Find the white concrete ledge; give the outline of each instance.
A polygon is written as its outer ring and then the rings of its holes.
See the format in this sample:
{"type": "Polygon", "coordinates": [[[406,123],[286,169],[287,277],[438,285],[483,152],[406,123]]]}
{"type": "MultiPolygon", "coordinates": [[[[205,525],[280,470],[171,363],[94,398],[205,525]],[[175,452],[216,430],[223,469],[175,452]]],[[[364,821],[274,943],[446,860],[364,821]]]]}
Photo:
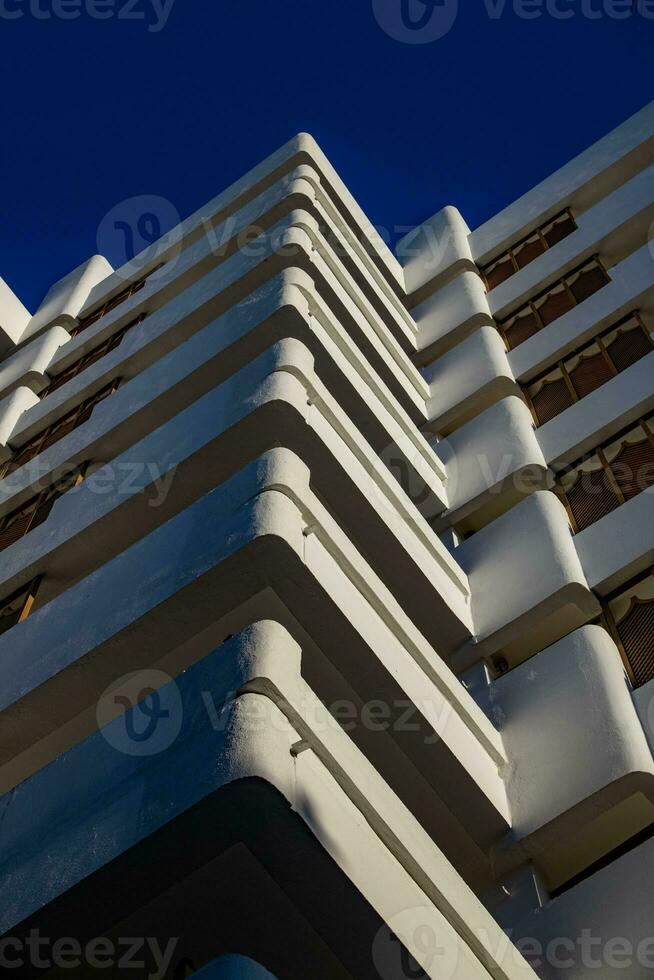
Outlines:
{"type": "Polygon", "coordinates": [[[653,351],[548,422],[537,429],[537,437],[548,464],[556,466],[573,463],[621,430],[651,412],[654,407],[654,355],[653,351]]]}
{"type": "Polygon", "coordinates": [[[520,391],[513,377],[508,360],[505,345],[497,330],[490,326],[482,326],[465,340],[422,369],[422,373],[429,385],[431,393],[427,408],[429,419],[426,429],[437,434],[447,435],[499,400],[513,394],[520,395],[520,391]]]}
{"type": "Polygon", "coordinates": [[[516,379],[523,382],[529,380],[633,310],[644,305],[650,305],[652,297],[652,255],[649,246],[645,245],[617,265],[609,269],[611,281],[597,292],[511,351],[508,356],[511,367],[516,379]]]}
{"type": "Polygon", "coordinates": [[[94,288],[107,282],[113,271],[112,267],[103,256],[95,255],[53,285],[22,333],[20,341],[35,336],[47,328],[56,324],[65,327],[74,324],[94,288]]]}
{"type": "Polygon", "coordinates": [[[426,364],[463,340],[474,330],[485,325],[494,325],[483,283],[478,274],[468,271],[459,273],[412,310],[418,328],[417,343],[419,352],[415,359],[420,364],[426,364]]]}
{"type": "Polygon", "coordinates": [[[503,866],[535,860],[543,873],[557,884],[570,878],[624,840],[619,819],[608,839],[588,833],[591,824],[639,791],[654,801],[654,761],[632,700],[619,652],[606,630],[599,626],[587,626],[577,630],[492,684],[490,694],[491,714],[503,736],[511,763],[506,775],[513,822],[510,838],[495,858],[503,866]]]}
{"type": "Polygon", "coordinates": [[[447,468],[448,510],[434,520],[433,526],[439,531],[447,526],[457,526],[465,521],[475,530],[497,517],[535,489],[546,486],[548,479],[548,467],[535,434],[532,417],[525,403],[519,397],[509,396],[496,403],[437,444],[438,453],[447,468]]]}
{"type": "MultiPolygon", "coordinates": [[[[47,864],[38,869],[50,900],[121,853],[221,786],[255,776],[277,787],[342,870],[387,923],[411,909],[420,909],[419,919],[435,931],[446,948],[455,980],[517,980],[534,976],[520,955],[502,940],[502,932],[424,831],[338,726],[315,726],[320,704],[300,676],[301,649],[278,623],[260,622],[222,646],[177,681],[159,689],[164,705],[182,703],[182,734],[160,760],[126,756],[113,749],[111,728],[123,723],[119,718],[105,732],[96,734],[19,788],[3,806],[6,839],[13,838],[13,859],[5,866],[2,929],[8,929],[30,912],[30,898],[19,885],[32,877],[30,853],[23,850],[28,825],[34,834],[43,817],[42,809],[31,804],[43,785],[66,785],[66,794],[47,794],[49,838],[47,864]],[[158,790],[141,819],[123,823],[107,837],[104,830],[109,813],[97,796],[97,782],[88,778],[101,768],[105,792],[110,784],[116,797],[131,793],[133,781],[164,764],[169,774],[185,770],[190,777],[171,808],[167,778],[157,779],[158,790]],[[92,847],[80,848],[83,864],[67,861],[60,874],[49,873],[72,843],[91,836],[112,841],[104,854],[92,847]],[[221,715],[221,725],[212,732],[198,692],[212,690],[221,715]],[[302,740],[307,750],[295,756],[290,748],[302,740]],[[72,772],[72,781],[57,778],[63,767],[72,772]],[[251,723],[252,716],[260,719],[255,730],[251,723]],[[192,767],[184,761],[195,754],[192,767]]],[[[410,951],[436,980],[437,976],[415,939],[406,939],[410,951]]]]}
{"type": "Polygon", "coordinates": [[[605,596],[654,564],[654,488],[650,487],[589,527],[578,533],[574,538],[581,563],[590,586],[597,592],[605,596]]]}
{"type": "Polygon", "coordinates": [[[37,393],[49,383],[49,378],[46,372],[59,348],[68,343],[71,339],[68,331],[61,326],[54,326],[40,334],[36,339],[22,347],[0,364],[0,396],[4,396],[19,386],[28,387],[37,393]]]}
{"type": "Polygon", "coordinates": [[[441,284],[443,280],[463,271],[478,272],[469,245],[470,230],[458,210],[449,205],[404,236],[396,245],[396,253],[404,269],[405,285],[410,305],[414,306],[421,302],[441,284]]]}
{"type": "Polygon", "coordinates": [[[510,664],[522,661],[599,614],[600,605],[590,589],[570,531],[567,513],[559,500],[550,491],[537,491],[459,546],[456,551],[457,558],[469,577],[476,634],[476,641],[470,649],[461,651],[458,664],[462,668],[502,650],[510,664]]]}
{"type": "Polygon", "coordinates": [[[654,182],[654,166],[650,166],[579,217],[577,230],[541,255],[488,294],[488,300],[493,316],[502,319],[533,296],[564,276],[572,269],[600,252],[606,265],[615,265],[647,241],[654,216],[654,204],[651,199],[654,182]]]}
{"type": "Polygon", "coordinates": [[[39,398],[30,387],[18,387],[0,401],[0,458],[4,460],[10,458],[12,454],[12,448],[10,440],[17,425],[27,411],[39,403],[39,398]]]}

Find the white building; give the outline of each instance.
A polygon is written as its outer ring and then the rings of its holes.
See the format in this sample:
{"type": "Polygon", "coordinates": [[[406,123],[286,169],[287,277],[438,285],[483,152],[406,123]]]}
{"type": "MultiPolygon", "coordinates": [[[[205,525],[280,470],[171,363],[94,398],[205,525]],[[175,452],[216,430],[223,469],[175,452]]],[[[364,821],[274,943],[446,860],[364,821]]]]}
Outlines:
{"type": "Polygon", "coordinates": [[[472,233],[455,207],[437,212],[390,253],[311,137],[299,135],[127,266],[115,271],[98,255],[54,285],[33,315],[3,283],[0,295],[0,677],[0,962],[16,976],[124,976],[127,937],[140,937],[144,976],[274,978],[493,980],[648,976],[654,969],[654,499],[654,255],[654,103],[472,233]]]}

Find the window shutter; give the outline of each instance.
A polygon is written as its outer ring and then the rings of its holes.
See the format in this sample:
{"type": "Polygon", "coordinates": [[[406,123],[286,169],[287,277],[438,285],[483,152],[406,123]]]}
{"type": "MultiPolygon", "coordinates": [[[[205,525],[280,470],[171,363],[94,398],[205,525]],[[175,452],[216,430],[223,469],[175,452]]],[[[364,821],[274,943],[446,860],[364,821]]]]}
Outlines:
{"type": "Polygon", "coordinates": [[[654,447],[647,437],[638,442],[626,443],[615,458],[611,462],[611,468],[618,484],[627,501],[654,484],[654,447]]]}
{"type": "Polygon", "coordinates": [[[566,408],[573,404],[572,396],[564,379],[562,378],[552,382],[545,383],[539,392],[531,397],[532,403],[539,423],[543,424],[558,415],[566,408]]]}
{"type": "Polygon", "coordinates": [[[652,341],[642,328],[639,326],[632,329],[621,331],[607,348],[610,357],[617,370],[620,372],[639,360],[654,349],[652,341]]]}
{"type": "Polygon", "coordinates": [[[520,344],[538,332],[540,328],[540,324],[535,314],[530,309],[522,313],[518,313],[510,324],[504,326],[503,328],[507,343],[510,350],[514,349],[520,344]]]}
{"type": "Polygon", "coordinates": [[[523,244],[514,249],[514,255],[519,268],[521,269],[530,263],[546,251],[546,247],[541,238],[536,235],[523,244]]]}
{"type": "Polygon", "coordinates": [[[578,531],[583,530],[596,522],[617,508],[620,502],[612,487],[608,476],[602,468],[591,472],[585,471],[580,473],[578,478],[574,485],[566,491],[566,497],[578,531]]]}
{"type": "Polygon", "coordinates": [[[574,220],[570,214],[566,213],[543,230],[543,234],[546,241],[550,248],[572,233],[577,227],[574,220]]]}
{"type": "Polygon", "coordinates": [[[630,610],[624,618],[616,627],[626,656],[634,675],[636,687],[641,686],[654,678],[654,601],[641,601],[635,598],[630,610]]]}
{"type": "Polygon", "coordinates": [[[487,269],[484,274],[488,290],[490,291],[513,275],[515,270],[511,257],[507,255],[501,258],[487,269]]]}
{"type": "Polygon", "coordinates": [[[580,399],[598,388],[614,376],[609,365],[601,352],[587,358],[582,356],[579,363],[574,369],[569,371],[569,376],[580,399]]]}
{"type": "Polygon", "coordinates": [[[574,301],[566,289],[559,289],[561,290],[550,293],[544,301],[537,304],[539,313],[544,324],[547,325],[562,316],[574,307],[574,301]]]}
{"type": "Polygon", "coordinates": [[[593,266],[583,270],[570,287],[578,304],[582,302],[603,287],[610,280],[600,265],[594,264],[593,266]]]}
{"type": "Polygon", "coordinates": [[[33,503],[16,514],[9,516],[0,531],[0,550],[3,550],[22,538],[30,529],[35,512],[33,503]]]}

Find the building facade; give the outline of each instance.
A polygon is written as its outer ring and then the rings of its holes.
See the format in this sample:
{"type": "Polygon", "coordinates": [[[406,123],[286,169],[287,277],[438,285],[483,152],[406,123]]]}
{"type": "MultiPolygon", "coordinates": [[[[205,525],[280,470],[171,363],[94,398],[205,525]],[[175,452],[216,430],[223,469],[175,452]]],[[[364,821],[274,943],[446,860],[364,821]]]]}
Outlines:
{"type": "Polygon", "coordinates": [[[267,978],[491,980],[650,976],[654,970],[654,508],[654,103],[472,233],[455,207],[438,212],[389,251],[314,141],[301,134],[120,270],[97,255],[54,285],[33,315],[3,283],[0,298],[0,954],[6,975],[267,978]]]}

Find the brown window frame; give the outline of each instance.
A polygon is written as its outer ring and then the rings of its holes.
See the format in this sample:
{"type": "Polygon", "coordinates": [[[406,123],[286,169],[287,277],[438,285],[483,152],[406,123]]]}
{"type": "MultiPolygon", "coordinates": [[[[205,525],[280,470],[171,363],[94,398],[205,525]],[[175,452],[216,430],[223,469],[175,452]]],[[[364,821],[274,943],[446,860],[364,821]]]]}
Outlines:
{"type": "Polygon", "coordinates": [[[33,529],[46,521],[55,502],[69,491],[78,486],[83,482],[88,464],[84,464],[74,469],[68,474],[44,489],[20,506],[5,514],[0,517],[0,553],[13,544],[25,537],[33,529]],[[21,534],[12,541],[6,544],[2,544],[2,537],[5,531],[12,525],[13,519],[31,508],[33,508],[28,520],[21,534]],[[50,509],[44,518],[35,525],[34,520],[41,509],[50,503],[50,509]]]}
{"type": "Polygon", "coordinates": [[[120,345],[126,333],[143,322],[147,315],[145,311],[119,331],[109,337],[96,347],[86,353],[75,362],[51,380],[49,384],[39,392],[39,399],[44,399],[78,375],[89,366],[102,358],[120,345]]]}
{"type": "Polygon", "coordinates": [[[571,270],[558,280],[552,283],[506,317],[500,321],[496,321],[496,327],[502,338],[508,351],[516,350],[519,344],[511,348],[506,332],[506,326],[511,321],[515,321],[523,312],[530,311],[538,325],[535,333],[540,332],[558,319],[558,316],[548,323],[544,323],[536,303],[541,299],[554,292],[558,287],[563,286],[569,298],[572,302],[572,309],[584,302],[587,297],[583,300],[577,300],[568,281],[574,276],[582,272],[593,263],[601,270],[606,279],[604,286],[610,283],[611,279],[599,255],[595,254],[571,270]]]}
{"type": "MultiPolygon", "coordinates": [[[[597,456],[599,462],[618,501],[618,508],[627,502],[623,492],[609,463],[604,453],[606,448],[629,434],[640,426],[644,430],[646,437],[654,449],[654,415],[646,418],[640,418],[614,435],[586,454],[570,466],[568,471],[573,470],[592,457],[597,456]]],[[[574,534],[581,533],[568,500],[566,491],[561,484],[559,475],[556,480],[554,490],[566,509],[572,529],[574,534]]],[[[591,527],[597,521],[594,521],[581,530],[591,527]]],[[[640,491],[634,496],[638,496],[645,491],[640,491]]]]}
{"type": "MultiPolygon", "coordinates": [[[[75,420],[74,424],[60,437],[63,438],[83,423],[79,421],[80,416],[91,408],[91,413],[99,403],[116,391],[121,382],[121,378],[116,378],[76,406],[72,411],[57,419],[22,446],[15,450],[14,455],[0,465],[0,480],[29,462],[41,453],[44,443],[56,430],[71,419],[75,420]],[[34,451],[17,467],[12,466],[16,457],[20,457],[32,446],[34,451]]],[[[59,439],[54,439],[49,445],[55,444],[59,439]]]]}
{"type": "MultiPolygon", "coordinates": [[[[615,643],[618,649],[630,681],[635,690],[643,686],[649,681],[638,682],[623,642],[616,622],[610,607],[611,602],[650,577],[654,577],[654,565],[646,571],[637,575],[601,599],[602,608],[601,621],[615,643]]],[[[632,599],[632,605],[645,600],[632,599]]]]}
{"type": "Polygon", "coordinates": [[[74,327],[69,330],[71,338],[77,336],[112,310],[145,287],[147,276],[131,284],[113,297],[106,301],[92,312],[79,321],[74,327]]]}
{"type": "MultiPolygon", "coordinates": [[[[575,349],[549,367],[527,383],[520,386],[537,428],[545,424],[539,420],[529,389],[540,382],[556,369],[560,370],[564,381],[573,403],[583,400],[584,396],[579,395],[565,365],[574,356],[583,356],[584,352],[594,345],[598,345],[614,376],[624,372],[619,370],[612,360],[610,353],[603,343],[604,338],[630,321],[634,319],[643,332],[654,350],[654,339],[643,320],[639,310],[632,310],[630,313],[591,339],[585,342],[583,346],[575,349]]],[[[598,390],[603,384],[592,390],[598,390]]],[[[559,412],[552,419],[563,413],[559,412]]]]}
{"type": "Polygon", "coordinates": [[[15,626],[24,621],[30,614],[43,576],[39,575],[33,579],[27,584],[16,590],[3,600],[0,600],[0,638],[15,626]],[[24,601],[17,620],[13,625],[2,630],[3,610],[24,595],[24,601]]]}
{"type": "Polygon", "coordinates": [[[574,214],[570,208],[567,207],[513,244],[502,253],[479,268],[480,275],[488,292],[500,286],[518,272],[525,268],[539,257],[538,256],[521,266],[517,261],[515,253],[536,235],[544,246],[543,253],[554,247],[548,243],[544,233],[549,227],[565,216],[569,217],[575,227],[565,236],[560,241],[572,234],[578,227],[574,214]],[[490,286],[487,276],[492,267],[508,259],[511,263],[513,271],[505,280],[495,286],[490,286]]]}

